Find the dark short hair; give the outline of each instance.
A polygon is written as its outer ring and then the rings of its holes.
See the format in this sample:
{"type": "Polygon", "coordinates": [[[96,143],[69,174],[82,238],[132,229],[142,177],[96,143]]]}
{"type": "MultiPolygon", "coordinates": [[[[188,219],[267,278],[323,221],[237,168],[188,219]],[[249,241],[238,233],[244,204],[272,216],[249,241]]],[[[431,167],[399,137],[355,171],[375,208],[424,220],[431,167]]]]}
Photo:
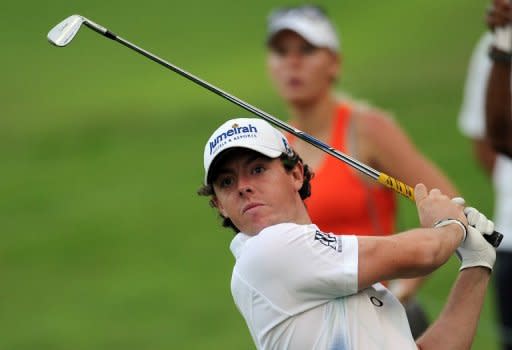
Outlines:
{"type": "MultiPolygon", "coordinates": [[[[291,154],[282,153],[279,157],[284,167],[287,172],[291,171],[300,161],[304,166],[303,174],[304,178],[302,187],[298,191],[301,199],[304,200],[311,195],[311,184],[310,182],[314,174],[312,172],[307,164],[303,164],[303,162],[300,156],[295,152],[291,154]]],[[[203,185],[198,189],[197,194],[201,196],[205,196],[214,197],[215,193],[213,187],[210,181],[210,183],[203,185]]],[[[241,232],[233,223],[230,219],[223,216],[219,212],[219,215],[222,219],[222,226],[230,228],[236,233],[241,232]]],[[[214,200],[210,197],[209,203],[211,207],[216,207],[214,200]]],[[[261,155],[264,158],[272,159],[271,158],[261,155]]]]}

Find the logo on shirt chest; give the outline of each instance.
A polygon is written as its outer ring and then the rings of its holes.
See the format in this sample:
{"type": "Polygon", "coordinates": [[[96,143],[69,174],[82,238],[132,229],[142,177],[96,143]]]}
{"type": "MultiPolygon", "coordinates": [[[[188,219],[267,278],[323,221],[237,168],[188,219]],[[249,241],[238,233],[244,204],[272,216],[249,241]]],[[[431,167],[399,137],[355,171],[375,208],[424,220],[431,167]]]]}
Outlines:
{"type": "Polygon", "coordinates": [[[375,285],[364,290],[370,302],[375,306],[378,307],[383,307],[389,300],[387,296],[386,295],[390,293],[382,285],[378,286],[375,285]]]}
{"type": "Polygon", "coordinates": [[[378,298],[375,296],[370,296],[370,300],[373,305],[378,307],[382,307],[384,305],[383,301],[378,298]]]}
{"type": "Polygon", "coordinates": [[[324,233],[320,231],[317,230],[315,233],[315,241],[319,241],[322,244],[338,252],[342,252],[342,247],[341,238],[330,234],[324,233]]]}

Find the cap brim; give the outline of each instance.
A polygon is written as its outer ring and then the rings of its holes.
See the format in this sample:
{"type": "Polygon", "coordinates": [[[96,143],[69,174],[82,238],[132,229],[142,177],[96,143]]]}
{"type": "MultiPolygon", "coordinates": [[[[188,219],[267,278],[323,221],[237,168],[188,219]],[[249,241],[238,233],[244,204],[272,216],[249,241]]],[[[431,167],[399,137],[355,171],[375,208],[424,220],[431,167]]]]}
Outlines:
{"type": "Polygon", "coordinates": [[[213,159],[208,167],[207,173],[205,174],[204,183],[209,185],[211,182],[211,178],[212,172],[221,162],[225,160],[227,155],[229,155],[233,151],[244,149],[249,151],[253,151],[261,154],[270,158],[276,158],[280,156],[283,152],[280,150],[272,149],[264,146],[256,145],[251,145],[251,147],[248,147],[240,145],[235,145],[227,147],[223,150],[213,159]]]}

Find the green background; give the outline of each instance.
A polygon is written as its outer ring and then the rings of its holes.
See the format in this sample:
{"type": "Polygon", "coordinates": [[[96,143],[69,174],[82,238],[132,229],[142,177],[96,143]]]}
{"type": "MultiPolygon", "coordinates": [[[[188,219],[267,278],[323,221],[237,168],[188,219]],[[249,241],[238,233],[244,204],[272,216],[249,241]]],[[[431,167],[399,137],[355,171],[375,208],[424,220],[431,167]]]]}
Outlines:
{"type": "MultiPolygon", "coordinates": [[[[229,283],[233,259],[228,247],[232,234],[221,228],[215,212],[195,192],[202,180],[202,148],[212,129],[230,117],[250,115],[243,110],[120,45],[84,28],[68,48],[54,48],[45,39],[49,29],[74,12],[84,15],[125,38],[262,109],[286,120],[286,110],[272,89],[265,71],[265,18],[269,10],[280,3],[269,1],[96,1],[60,1],[2,3],[0,38],[2,42],[0,100],[0,349],[253,349],[249,333],[230,296],[229,283]]],[[[340,87],[393,113],[417,146],[450,176],[468,201],[491,215],[492,193],[488,178],[474,162],[469,141],[458,133],[456,122],[469,55],[484,28],[485,1],[322,1],[337,24],[345,56],[340,87]]],[[[458,268],[453,259],[430,279],[419,295],[432,319],[440,312],[458,268]]],[[[474,349],[496,349],[496,332],[492,293],[488,294],[475,342],[474,349]]],[[[417,225],[414,205],[401,199],[400,228],[417,225]]]]}

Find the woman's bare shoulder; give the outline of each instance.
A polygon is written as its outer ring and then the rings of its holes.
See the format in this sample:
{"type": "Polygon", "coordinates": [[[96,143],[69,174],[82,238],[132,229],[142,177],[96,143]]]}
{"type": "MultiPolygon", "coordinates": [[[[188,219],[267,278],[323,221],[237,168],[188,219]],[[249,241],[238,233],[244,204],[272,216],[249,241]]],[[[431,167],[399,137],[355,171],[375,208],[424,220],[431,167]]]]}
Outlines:
{"type": "Polygon", "coordinates": [[[392,113],[369,104],[361,103],[356,103],[353,108],[354,122],[358,136],[361,137],[371,137],[372,139],[383,140],[385,141],[395,137],[405,134],[396,121],[392,113]]]}

